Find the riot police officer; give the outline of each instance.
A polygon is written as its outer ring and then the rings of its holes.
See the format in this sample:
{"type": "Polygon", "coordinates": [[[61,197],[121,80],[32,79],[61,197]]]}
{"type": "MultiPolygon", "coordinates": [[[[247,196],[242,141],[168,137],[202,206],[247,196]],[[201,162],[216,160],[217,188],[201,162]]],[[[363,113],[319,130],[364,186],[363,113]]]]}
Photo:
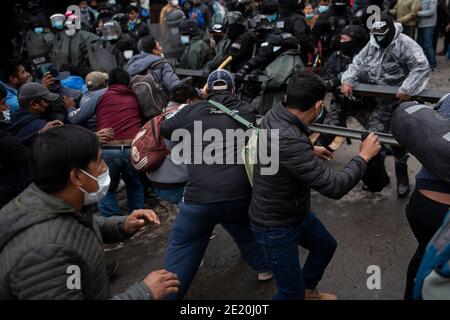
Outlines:
{"type": "Polygon", "coordinates": [[[323,53],[325,58],[329,57],[331,53],[335,51],[337,48],[339,40],[339,36],[344,28],[352,23],[352,16],[348,4],[348,0],[332,0],[332,5],[324,14],[320,15],[312,31],[312,36],[315,42],[321,41],[324,51],[323,53]]]}
{"type": "Polygon", "coordinates": [[[225,16],[224,25],[226,32],[226,36],[231,42],[224,59],[230,54],[233,58],[230,64],[230,71],[235,72],[241,68],[248,60],[252,58],[255,42],[256,44],[256,37],[254,33],[247,30],[244,17],[239,11],[231,11],[225,16]]]}
{"type": "Polygon", "coordinates": [[[299,4],[299,0],[280,0],[279,2],[280,8],[279,17],[276,22],[276,27],[287,33],[294,35],[297,39],[301,49],[301,56],[304,63],[307,64],[312,65],[313,61],[313,56],[318,52],[310,36],[311,35],[311,31],[306,23],[302,9],[302,4],[299,4]]]}
{"type": "Polygon", "coordinates": [[[179,26],[179,32],[181,41],[185,46],[184,52],[180,59],[180,68],[199,70],[203,68],[207,61],[211,59],[213,51],[208,42],[202,35],[201,31],[198,25],[195,21],[191,20],[182,20],[179,26]]]}

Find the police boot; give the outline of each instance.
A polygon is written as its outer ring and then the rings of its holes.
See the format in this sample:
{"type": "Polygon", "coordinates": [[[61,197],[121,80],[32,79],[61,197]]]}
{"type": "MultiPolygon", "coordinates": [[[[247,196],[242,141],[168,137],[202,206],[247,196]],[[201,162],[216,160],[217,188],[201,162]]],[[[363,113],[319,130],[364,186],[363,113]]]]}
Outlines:
{"type": "Polygon", "coordinates": [[[408,172],[406,163],[395,163],[395,170],[397,182],[397,190],[398,198],[400,199],[404,198],[408,196],[410,191],[409,182],[408,172]]]}

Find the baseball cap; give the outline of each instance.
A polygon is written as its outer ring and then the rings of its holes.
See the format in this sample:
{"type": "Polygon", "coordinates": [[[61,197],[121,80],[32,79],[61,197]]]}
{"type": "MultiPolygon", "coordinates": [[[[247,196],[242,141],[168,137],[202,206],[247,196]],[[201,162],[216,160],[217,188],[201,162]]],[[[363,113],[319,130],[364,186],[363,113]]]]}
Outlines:
{"type": "Polygon", "coordinates": [[[231,90],[234,86],[234,80],[232,75],[229,71],[221,69],[211,72],[207,80],[207,84],[208,90],[231,90]]]}
{"type": "Polygon", "coordinates": [[[85,81],[87,87],[97,87],[105,84],[105,82],[109,79],[109,75],[107,73],[97,72],[99,71],[95,71],[90,73],[86,76],[85,81]]]}
{"type": "Polygon", "coordinates": [[[64,80],[68,78],[71,75],[70,72],[65,71],[63,72],[59,72],[55,64],[51,63],[47,63],[45,64],[41,64],[37,69],[37,78],[39,79],[43,79],[44,75],[48,72],[52,75],[53,79],[58,80],[64,80]]]}
{"type": "Polygon", "coordinates": [[[46,100],[51,102],[55,101],[59,98],[59,94],[51,93],[48,89],[48,88],[43,85],[39,83],[33,82],[29,82],[25,84],[20,88],[18,95],[19,100],[33,98],[42,98],[46,100]]]}
{"type": "Polygon", "coordinates": [[[390,16],[386,15],[383,14],[380,20],[373,23],[373,25],[371,33],[374,35],[386,35],[389,30],[390,29],[394,28],[394,21],[390,16]]]}

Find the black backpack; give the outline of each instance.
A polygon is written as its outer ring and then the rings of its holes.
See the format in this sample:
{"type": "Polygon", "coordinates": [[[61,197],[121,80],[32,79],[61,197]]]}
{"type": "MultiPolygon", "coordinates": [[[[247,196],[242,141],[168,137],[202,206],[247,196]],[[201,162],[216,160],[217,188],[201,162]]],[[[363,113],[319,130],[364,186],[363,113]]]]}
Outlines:
{"type": "Polygon", "coordinates": [[[166,108],[169,101],[169,98],[161,84],[161,80],[156,75],[154,71],[155,67],[160,67],[162,75],[162,70],[166,62],[162,60],[158,60],[149,66],[145,73],[136,75],[131,80],[131,88],[137,97],[139,102],[142,117],[145,122],[162,113],[165,107],[166,108]]]}

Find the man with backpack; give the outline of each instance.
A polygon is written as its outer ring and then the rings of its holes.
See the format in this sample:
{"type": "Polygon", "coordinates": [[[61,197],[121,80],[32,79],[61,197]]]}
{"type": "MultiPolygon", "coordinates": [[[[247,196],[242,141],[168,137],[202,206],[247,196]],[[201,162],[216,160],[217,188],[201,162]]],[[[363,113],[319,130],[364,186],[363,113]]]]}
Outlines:
{"type": "Polygon", "coordinates": [[[138,98],[140,104],[142,116],[144,120],[148,120],[162,111],[167,105],[170,92],[181,83],[172,65],[163,60],[163,49],[153,36],[149,36],[142,37],[140,44],[142,53],[134,56],[130,59],[126,67],[131,79],[132,90],[138,98]]]}
{"type": "MultiPolygon", "coordinates": [[[[176,218],[168,243],[165,261],[166,269],[172,272],[176,271],[181,284],[179,294],[168,297],[172,299],[180,299],[185,295],[202,259],[215,226],[220,223],[230,234],[237,244],[242,254],[253,270],[258,272],[258,280],[268,280],[272,278],[272,274],[268,270],[264,256],[251,231],[247,213],[251,195],[251,189],[243,164],[225,164],[225,160],[209,163],[211,159],[207,156],[196,159],[201,152],[207,154],[209,141],[189,141],[188,136],[195,138],[194,133],[199,121],[205,134],[209,128],[220,133],[225,137],[226,131],[244,129],[243,125],[214,105],[219,105],[223,108],[234,111],[249,122],[255,123],[255,117],[252,105],[236,98],[234,81],[231,74],[225,70],[216,70],[209,75],[207,85],[210,101],[201,101],[179,110],[171,117],[165,120],[161,127],[161,133],[164,138],[171,139],[172,135],[183,129],[186,134],[183,138],[185,148],[194,151],[200,146],[200,151],[191,152],[195,159],[186,159],[189,178],[184,194],[183,201],[179,204],[180,211],[176,218]]],[[[239,149],[235,144],[235,139],[227,139],[227,142],[215,149],[224,159],[226,155],[233,155],[235,160],[239,155],[239,149]]]]}

